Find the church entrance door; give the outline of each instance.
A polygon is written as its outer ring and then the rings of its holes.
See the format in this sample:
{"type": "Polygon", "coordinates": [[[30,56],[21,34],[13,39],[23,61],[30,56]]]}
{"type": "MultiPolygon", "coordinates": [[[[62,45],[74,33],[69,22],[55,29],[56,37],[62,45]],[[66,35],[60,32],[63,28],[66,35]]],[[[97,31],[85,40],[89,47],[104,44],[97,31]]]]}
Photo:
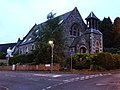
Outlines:
{"type": "Polygon", "coordinates": [[[85,47],[81,47],[80,49],[80,53],[86,53],[86,48],[85,47]]]}

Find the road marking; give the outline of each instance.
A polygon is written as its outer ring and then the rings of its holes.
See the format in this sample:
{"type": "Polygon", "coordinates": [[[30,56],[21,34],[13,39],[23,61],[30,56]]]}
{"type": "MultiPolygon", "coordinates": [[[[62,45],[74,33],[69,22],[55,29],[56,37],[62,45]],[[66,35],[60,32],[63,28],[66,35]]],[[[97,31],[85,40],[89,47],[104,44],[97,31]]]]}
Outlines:
{"type": "Polygon", "coordinates": [[[90,75],[89,78],[93,78],[94,76],[95,75],[90,75]]]}
{"type": "Polygon", "coordinates": [[[63,75],[53,74],[32,74],[36,76],[48,77],[52,77],[56,78],[57,77],[61,77],[63,75]]]}
{"type": "Polygon", "coordinates": [[[80,80],[84,80],[85,77],[80,77],[80,80]]]}
{"type": "Polygon", "coordinates": [[[49,79],[47,80],[51,80],[53,79],[49,79]]]}
{"type": "Polygon", "coordinates": [[[76,77],[74,81],[77,81],[81,78],[78,77],[76,77]]]}
{"type": "Polygon", "coordinates": [[[85,79],[89,79],[89,76],[86,76],[85,79]]]}
{"type": "Polygon", "coordinates": [[[54,75],[51,77],[61,77],[63,75],[54,75]]]}
{"type": "Polygon", "coordinates": [[[62,85],[64,83],[60,83],[57,85],[62,85]]]}
{"type": "MultiPolygon", "coordinates": [[[[80,80],[84,80],[98,77],[102,76],[111,75],[113,74],[109,73],[107,74],[101,74],[89,75],[80,77],[70,78],[72,79],[61,80],[64,82],[56,84],[55,84],[51,86],[49,86],[41,90],[47,90],[53,88],[51,87],[55,87],[63,84],[69,83],[80,80]]],[[[57,77],[61,77],[63,75],[51,75],[53,74],[43,75],[42,73],[42,76],[57,77]]],[[[107,85],[105,84],[97,83],[99,84],[95,84],[98,86],[107,85]]],[[[41,74],[35,74],[33,75],[41,76],[41,74]]],[[[54,80],[52,79],[47,79],[50,80],[54,80]]]]}
{"type": "Polygon", "coordinates": [[[95,85],[100,86],[106,85],[107,84],[103,84],[99,83],[95,85]]]}
{"type": "Polygon", "coordinates": [[[95,75],[94,77],[98,77],[100,75],[96,74],[95,75]]]}
{"type": "Polygon", "coordinates": [[[103,74],[99,74],[99,76],[103,76],[103,74]]]}
{"type": "Polygon", "coordinates": [[[6,75],[4,76],[11,77],[17,77],[14,75],[6,75]]]}
{"type": "Polygon", "coordinates": [[[47,89],[43,89],[41,90],[45,90],[47,89]]]}
{"type": "Polygon", "coordinates": [[[53,86],[50,86],[45,89],[49,89],[53,86]]]}

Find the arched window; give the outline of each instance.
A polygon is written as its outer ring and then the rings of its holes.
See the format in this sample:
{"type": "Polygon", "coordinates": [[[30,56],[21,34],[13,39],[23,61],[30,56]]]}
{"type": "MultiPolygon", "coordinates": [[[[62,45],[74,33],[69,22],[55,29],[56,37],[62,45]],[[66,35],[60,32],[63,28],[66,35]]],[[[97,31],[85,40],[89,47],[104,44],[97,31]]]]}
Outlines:
{"type": "Polygon", "coordinates": [[[100,44],[98,40],[97,40],[95,44],[96,53],[99,52],[100,44]]]}
{"type": "Polygon", "coordinates": [[[80,29],[79,31],[80,27],[79,29],[79,24],[75,23],[71,26],[70,33],[70,35],[79,36],[80,34],[80,29]]]}

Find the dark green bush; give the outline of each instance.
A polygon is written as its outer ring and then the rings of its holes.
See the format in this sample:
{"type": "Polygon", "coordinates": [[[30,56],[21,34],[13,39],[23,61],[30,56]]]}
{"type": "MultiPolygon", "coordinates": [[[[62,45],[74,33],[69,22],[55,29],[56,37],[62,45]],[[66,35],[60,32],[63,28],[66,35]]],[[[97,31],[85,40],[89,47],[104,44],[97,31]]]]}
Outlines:
{"type": "MultiPolygon", "coordinates": [[[[90,69],[90,66],[93,65],[93,59],[95,55],[93,54],[86,53],[82,54],[78,53],[75,53],[75,55],[74,53],[72,57],[73,61],[73,68],[76,69],[90,69]]],[[[70,57],[69,59],[69,65],[70,63],[70,57]]]]}
{"type": "Polygon", "coordinates": [[[1,62],[0,61],[0,66],[6,66],[8,64],[1,62]]]}
{"type": "Polygon", "coordinates": [[[5,59],[6,57],[5,53],[1,52],[0,53],[0,59],[5,59]]]}
{"type": "Polygon", "coordinates": [[[114,66],[114,62],[112,58],[112,54],[110,53],[98,53],[96,57],[95,64],[95,65],[105,69],[108,70],[113,69],[115,65],[114,66]]]}
{"type": "Polygon", "coordinates": [[[114,63],[114,68],[116,69],[120,69],[120,54],[112,54],[112,56],[114,63]]]}
{"type": "Polygon", "coordinates": [[[120,54],[120,52],[118,48],[104,48],[104,51],[107,52],[114,54],[120,54]]]}
{"type": "MultiPolygon", "coordinates": [[[[73,68],[76,69],[88,69],[93,70],[91,69],[104,70],[119,69],[120,69],[120,54],[113,54],[105,52],[105,53],[90,54],[88,53],[83,54],[77,53],[73,54],[72,59],[73,63],[72,61],[73,65],[73,68]]],[[[71,61],[70,63],[71,58],[69,57],[67,60],[67,66],[71,67],[70,66],[71,61]]]]}
{"type": "Polygon", "coordinates": [[[12,65],[13,64],[19,64],[17,63],[22,64],[26,64],[35,62],[34,61],[34,55],[30,53],[31,54],[27,54],[17,55],[15,56],[10,58],[10,62],[8,62],[12,65]]]}

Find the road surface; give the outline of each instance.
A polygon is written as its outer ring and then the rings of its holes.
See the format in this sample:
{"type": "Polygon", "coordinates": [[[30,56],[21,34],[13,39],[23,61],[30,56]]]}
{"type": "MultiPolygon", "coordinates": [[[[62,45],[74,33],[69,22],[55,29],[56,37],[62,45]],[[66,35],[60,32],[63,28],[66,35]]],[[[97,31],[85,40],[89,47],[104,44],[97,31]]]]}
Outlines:
{"type": "Polygon", "coordinates": [[[37,72],[23,71],[0,71],[0,90],[120,90],[120,72],[114,73],[115,74],[108,73],[90,74],[82,74],[64,73],[54,73],[35,71],[37,72]]]}

